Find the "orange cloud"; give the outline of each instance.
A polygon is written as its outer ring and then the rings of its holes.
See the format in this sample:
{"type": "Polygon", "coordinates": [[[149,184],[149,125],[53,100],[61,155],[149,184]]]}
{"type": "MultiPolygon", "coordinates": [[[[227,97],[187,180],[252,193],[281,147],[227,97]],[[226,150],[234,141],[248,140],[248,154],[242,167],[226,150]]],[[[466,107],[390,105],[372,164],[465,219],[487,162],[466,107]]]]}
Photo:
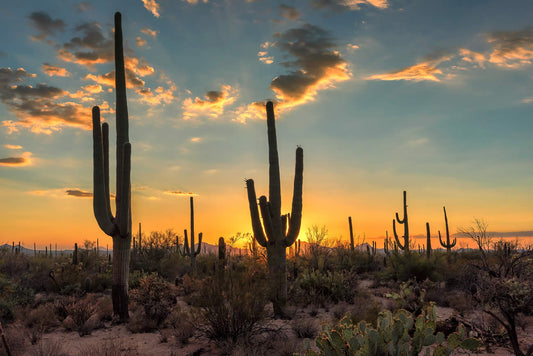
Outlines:
{"type": "Polygon", "coordinates": [[[158,31],[152,30],[148,28],[144,28],[140,31],[143,33],[147,35],[151,36],[155,38],[157,35],[158,31]]]}
{"type": "Polygon", "coordinates": [[[159,4],[154,0],[142,0],[143,3],[145,8],[149,11],[156,17],[160,17],[159,10],[159,4]]]}
{"type": "Polygon", "coordinates": [[[200,2],[207,3],[208,3],[209,0],[200,0],[202,1],[196,0],[183,0],[183,1],[188,3],[194,5],[200,2]]]}
{"type": "Polygon", "coordinates": [[[463,48],[459,49],[459,55],[463,61],[476,64],[480,67],[483,68],[485,67],[485,63],[487,60],[486,56],[484,54],[469,50],[469,49],[468,49],[463,48]]]}
{"type": "Polygon", "coordinates": [[[250,104],[241,106],[236,109],[235,114],[235,118],[231,121],[239,122],[245,124],[249,120],[266,120],[265,107],[265,102],[255,102],[250,104]]]}
{"type": "Polygon", "coordinates": [[[160,105],[162,103],[170,104],[176,98],[173,93],[177,87],[173,86],[170,88],[165,90],[163,87],[158,87],[155,91],[155,95],[150,88],[146,88],[138,89],[137,92],[141,97],[140,97],[139,101],[152,106],[160,105]]]}
{"type": "Polygon", "coordinates": [[[232,104],[238,95],[238,90],[228,85],[223,85],[220,91],[208,91],[205,95],[205,100],[197,97],[193,100],[192,98],[188,98],[183,101],[182,108],[184,112],[182,117],[187,120],[201,116],[207,116],[211,118],[216,118],[223,114],[225,106],[232,104]]]}
{"type": "Polygon", "coordinates": [[[32,159],[31,160],[32,153],[30,152],[24,152],[21,157],[14,157],[0,158],[0,166],[17,167],[29,166],[33,164],[32,159]]]}
{"type": "Polygon", "coordinates": [[[368,5],[373,6],[380,9],[386,9],[389,5],[388,0],[312,0],[311,3],[315,8],[329,8],[335,11],[348,11],[359,10],[361,5],[368,5]]]}
{"type": "Polygon", "coordinates": [[[3,146],[9,149],[22,149],[23,147],[19,145],[15,145],[7,144],[3,146]]]}
{"type": "Polygon", "coordinates": [[[169,195],[180,196],[198,196],[198,194],[191,192],[186,192],[179,190],[177,191],[165,191],[164,193],[169,195]]]}
{"type": "Polygon", "coordinates": [[[41,65],[41,70],[46,74],[49,76],[54,76],[67,77],[71,75],[71,73],[69,72],[64,68],[48,64],[49,63],[43,63],[42,67],[41,65]]]}
{"type": "Polygon", "coordinates": [[[336,83],[351,79],[351,73],[347,63],[338,51],[334,49],[336,45],[328,32],[316,26],[306,24],[299,28],[292,29],[282,34],[278,33],[274,37],[278,40],[271,45],[294,57],[294,61],[287,61],[279,63],[288,68],[295,68],[295,70],[277,77],[273,79],[270,85],[280,103],[280,109],[287,109],[304,104],[310,101],[314,101],[319,91],[334,87],[336,83]]]}
{"type": "Polygon", "coordinates": [[[443,74],[442,70],[436,67],[442,62],[450,60],[453,57],[449,55],[444,55],[412,66],[391,72],[373,75],[366,78],[368,80],[380,80],[389,81],[402,80],[418,82],[423,81],[432,81],[439,82],[442,80],[437,75],[443,74]]]}
{"type": "Polygon", "coordinates": [[[523,30],[499,32],[495,32],[488,35],[488,42],[492,44],[493,50],[489,57],[490,62],[499,66],[514,69],[519,68],[532,63],[533,57],[533,27],[530,27],[523,30]]]}
{"type": "Polygon", "coordinates": [[[136,40],[136,45],[139,47],[144,47],[147,43],[148,42],[140,37],[137,37],[136,40]]]}

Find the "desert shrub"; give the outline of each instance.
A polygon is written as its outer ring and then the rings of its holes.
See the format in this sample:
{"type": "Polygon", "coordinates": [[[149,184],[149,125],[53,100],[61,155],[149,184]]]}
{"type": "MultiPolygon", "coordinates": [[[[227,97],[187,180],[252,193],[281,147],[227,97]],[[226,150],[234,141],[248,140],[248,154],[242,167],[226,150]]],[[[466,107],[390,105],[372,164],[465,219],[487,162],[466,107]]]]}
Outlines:
{"type": "Polygon", "coordinates": [[[407,254],[392,254],[390,257],[390,265],[381,276],[386,280],[391,279],[399,281],[407,281],[410,279],[415,279],[418,281],[423,281],[427,279],[435,281],[441,276],[436,272],[442,268],[440,259],[434,257],[428,259],[415,253],[411,253],[407,254]]]}
{"type": "Polygon", "coordinates": [[[296,303],[306,304],[324,305],[328,302],[332,302],[336,303],[340,301],[352,302],[356,293],[357,281],[354,275],[349,272],[330,272],[322,273],[318,271],[303,272],[295,281],[294,286],[290,292],[290,298],[296,303]]]}
{"type": "Polygon", "coordinates": [[[174,307],[167,320],[168,324],[172,328],[173,334],[178,345],[184,345],[189,344],[190,340],[195,334],[195,327],[190,314],[188,312],[184,311],[178,305],[174,306],[174,307]]]}
{"type": "Polygon", "coordinates": [[[141,308],[145,318],[154,323],[152,325],[159,326],[166,318],[169,314],[174,303],[175,305],[177,293],[176,288],[155,274],[143,277],[139,281],[139,285],[137,288],[130,290],[130,300],[137,305],[138,308],[141,308]]]}
{"type": "Polygon", "coordinates": [[[99,299],[96,305],[97,311],[99,316],[101,320],[104,320],[111,321],[113,317],[113,309],[112,300],[109,296],[105,296],[105,297],[99,299]]]}
{"type": "Polygon", "coordinates": [[[315,338],[318,333],[318,327],[315,319],[311,318],[300,318],[292,321],[291,326],[292,329],[298,338],[315,338]]]}
{"type": "Polygon", "coordinates": [[[59,321],[55,313],[55,308],[54,304],[50,303],[46,303],[38,306],[34,309],[25,309],[23,320],[24,326],[29,329],[35,329],[40,332],[46,332],[59,325],[59,321]]]}
{"type": "Polygon", "coordinates": [[[213,278],[209,277],[202,286],[195,304],[198,308],[196,313],[195,326],[201,333],[210,339],[219,342],[230,341],[233,345],[240,339],[250,339],[264,332],[269,330],[266,320],[267,314],[265,307],[267,300],[267,291],[264,278],[256,278],[255,271],[245,271],[241,274],[234,273],[226,276],[225,283],[219,283],[213,278]]]}
{"type": "Polygon", "coordinates": [[[386,297],[391,299],[395,301],[397,308],[406,310],[410,312],[415,316],[417,316],[421,313],[423,308],[425,304],[426,290],[420,287],[420,286],[416,281],[410,280],[410,281],[401,283],[398,293],[387,293],[386,297]]]}
{"type": "Polygon", "coordinates": [[[91,300],[88,298],[83,298],[85,299],[78,300],[72,303],[66,304],[66,309],[68,316],[72,319],[77,330],[80,335],[81,336],[90,334],[91,330],[87,327],[86,323],[89,319],[96,311],[96,307],[93,300],[91,300]]]}
{"type": "Polygon", "coordinates": [[[35,346],[30,355],[35,356],[68,356],[68,353],[63,352],[62,348],[62,344],[61,340],[54,340],[46,339],[48,340],[41,339],[41,341],[35,346]]]}

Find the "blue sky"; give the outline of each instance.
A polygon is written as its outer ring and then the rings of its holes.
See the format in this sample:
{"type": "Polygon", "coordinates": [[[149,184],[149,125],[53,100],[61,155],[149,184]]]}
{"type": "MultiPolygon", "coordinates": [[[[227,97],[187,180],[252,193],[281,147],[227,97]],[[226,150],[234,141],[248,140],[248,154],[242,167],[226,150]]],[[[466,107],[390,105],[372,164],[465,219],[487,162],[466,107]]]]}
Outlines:
{"type": "Polygon", "coordinates": [[[251,230],[243,179],[255,178],[258,194],[266,193],[268,168],[264,100],[275,100],[284,208],[290,207],[296,145],[304,147],[304,204],[302,237],[310,225],[327,225],[332,237],[347,236],[347,216],[353,216],[356,233],[376,238],[391,230],[391,217],[401,209],[402,191],[407,189],[411,229],[416,234],[425,232],[425,222],[443,231],[442,205],[446,205],[452,230],[470,224],[474,217],[486,219],[492,231],[533,230],[531,117],[533,113],[533,3],[529,1],[450,1],[338,0],[279,1],[214,0],[194,1],[132,0],[120,1],[29,1],[4,3],[0,16],[0,208],[5,226],[0,233],[0,241],[22,240],[28,243],[55,240],[65,244],[86,239],[104,238],[92,216],[92,146],[90,126],[90,107],[99,105],[113,132],[114,116],[112,25],[114,11],[122,12],[129,87],[130,139],[132,143],[133,221],[142,221],[147,230],[174,228],[178,233],[188,226],[188,194],[196,194],[197,229],[209,240],[251,230]]]}

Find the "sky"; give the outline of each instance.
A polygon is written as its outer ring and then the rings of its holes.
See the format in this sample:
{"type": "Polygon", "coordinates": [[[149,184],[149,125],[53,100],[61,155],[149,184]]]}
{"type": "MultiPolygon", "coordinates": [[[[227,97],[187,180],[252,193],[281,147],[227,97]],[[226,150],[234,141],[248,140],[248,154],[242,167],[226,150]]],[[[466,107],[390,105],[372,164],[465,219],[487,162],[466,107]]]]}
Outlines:
{"type": "Polygon", "coordinates": [[[141,221],[144,232],[172,229],[181,235],[189,226],[189,196],[194,195],[196,229],[208,242],[252,231],[244,179],[254,178],[258,196],[268,193],[268,152],[264,102],[274,100],[282,184],[282,212],[290,211],[296,146],[304,149],[304,188],[301,238],[312,225],[326,226],[330,237],[348,239],[348,215],[353,218],[355,234],[368,240],[390,234],[395,211],[402,214],[402,192],[406,190],[411,234],[424,234],[427,221],[434,236],[445,228],[442,207],[446,206],[451,233],[471,225],[476,218],[485,220],[490,231],[533,231],[533,121],[533,3],[529,0],[308,0],[304,1],[228,0],[124,0],[120,1],[28,0],[3,2],[0,21],[0,244],[18,240],[28,246],[52,243],[67,247],[87,239],[110,245],[112,240],[99,229],[92,210],[92,153],[91,106],[98,105],[110,127],[111,186],[115,185],[114,130],[113,13],[121,11],[124,33],[132,157],[132,216],[134,232],[141,221]]]}

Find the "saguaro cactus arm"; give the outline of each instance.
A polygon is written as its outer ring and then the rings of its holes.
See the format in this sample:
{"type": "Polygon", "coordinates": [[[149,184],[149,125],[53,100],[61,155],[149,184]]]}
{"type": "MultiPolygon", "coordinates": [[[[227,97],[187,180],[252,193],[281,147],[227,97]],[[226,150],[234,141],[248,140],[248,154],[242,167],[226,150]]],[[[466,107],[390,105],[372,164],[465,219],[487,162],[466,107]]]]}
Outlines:
{"type": "Polygon", "coordinates": [[[108,187],[109,183],[108,156],[107,158],[108,150],[104,148],[108,147],[108,126],[106,122],[101,126],[100,119],[100,109],[96,106],[92,109],[93,129],[93,178],[94,182],[93,193],[93,208],[96,220],[100,228],[108,235],[113,236],[116,228],[113,221],[114,220],[110,210],[110,200],[108,187]]]}
{"type": "Polygon", "coordinates": [[[267,127],[269,151],[269,201],[271,204],[271,210],[272,216],[278,217],[281,216],[281,187],[280,178],[279,163],[275,122],[274,110],[272,101],[266,104],[267,120],[267,127]]]}
{"type": "Polygon", "coordinates": [[[404,248],[404,247],[401,243],[399,239],[396,231],[396,227],[395,225],[396,221],[394,219],[392,220],[393,226],[393,233],[398,247],[403,250],[404,248]]]}
{"type": "Polygon", "coordinates": [[[296,150],[296,155],[295,172],[293,193],[292,210],[289,220],[289,227],[285,243],[287,247],[293,244],[297,238],[301,227],[302,207],[303,181],[303,150],[300,146],[296,150]]]}
{"type": "Polygon", "coordinates": [[[258,206],[257,201],[253,179],[247,179],[246,184],[248,196],[250,212],[254,237],[257,241],[262,247],[267,247],[267,242],[259,214],[258,206]]]}
{"type": "Polygon", "coordinates": [[[457,238],[454,238],[453,242],[451,243],[450,244],[449,230],[448,225],[448,221],[445,207],[443,207],[445,220],[446,234],[446,242],[445,244],[441,237],[440,230],[439,233],[439,240],[441,245],[446,248],[449,249],[453,248],[456,244],[457,242],[457,238]]]}

